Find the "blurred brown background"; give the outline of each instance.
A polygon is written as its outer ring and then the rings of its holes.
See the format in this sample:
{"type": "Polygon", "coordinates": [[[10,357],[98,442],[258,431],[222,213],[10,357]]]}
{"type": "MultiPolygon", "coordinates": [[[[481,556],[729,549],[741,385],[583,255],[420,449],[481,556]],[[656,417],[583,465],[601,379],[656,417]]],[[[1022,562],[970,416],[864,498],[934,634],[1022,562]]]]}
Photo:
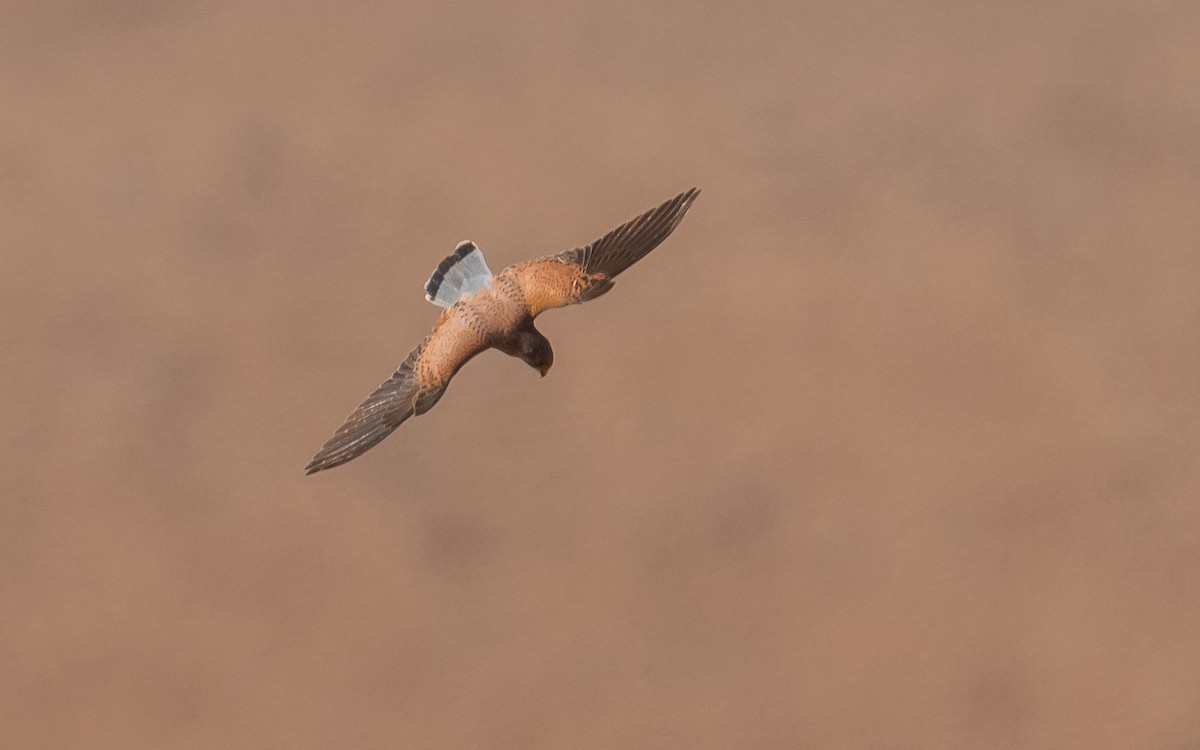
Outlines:
{"type": "Polygon", "coordinates": [[[6,4],[0,29],[0,415],[0,746],[18,748],[469,747],[1200,748],[1200,8],[1194,2],[906,3],[384,3],[325,4],[93,0],[6,4]],[[306,479],[301,468],[343,418],[426,333],[436,316],[420,285],[459,239],[478,240],[494,267],[582,243],[695,183],[705,191],[681,229],[602,300],[542,317],[558,363],[544,381],[520,362],[489,352],[463,370],[438,408],[346,467],[306,479]]]}

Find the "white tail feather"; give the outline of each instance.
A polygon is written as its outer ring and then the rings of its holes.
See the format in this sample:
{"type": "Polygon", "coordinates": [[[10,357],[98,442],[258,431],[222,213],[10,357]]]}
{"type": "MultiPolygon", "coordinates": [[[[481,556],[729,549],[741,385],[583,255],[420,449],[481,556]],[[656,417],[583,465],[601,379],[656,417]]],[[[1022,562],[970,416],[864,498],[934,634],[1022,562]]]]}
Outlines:
{"type": "Polygon", "coordinates": [[[481,250],[473,242],[465,241],[458,244],[454,253],[443,260],[425,284],[426,299],[436,305],[448,308],[462,296],[476,292],[489,286],[493,275],[485,261],[481,250]]]}

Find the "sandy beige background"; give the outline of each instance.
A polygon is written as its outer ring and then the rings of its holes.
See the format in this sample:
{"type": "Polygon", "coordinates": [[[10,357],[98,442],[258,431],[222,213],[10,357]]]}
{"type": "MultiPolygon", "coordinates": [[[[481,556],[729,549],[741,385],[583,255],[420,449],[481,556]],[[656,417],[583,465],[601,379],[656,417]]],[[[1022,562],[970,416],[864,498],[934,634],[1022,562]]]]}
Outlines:
{"type": "Polygon", "coordinates": [[[1199,748],[1200,729],[1200,7],[1191,2],[642,3],[266,3],[97,1],[7,3],[0,16],[0,746],[15,748],[1199,748]],[[342,419],[404,356],[434,321],[420,284],[459,239],[476,239],[496,266],[585,242],[694,183],[705,191],[681,229],[602,300],[542,317],[558,361],[545,381],[519,362],[490,352],[463,370],[440,405],[353,464],[307,479],[301,468],[342,419]]]}

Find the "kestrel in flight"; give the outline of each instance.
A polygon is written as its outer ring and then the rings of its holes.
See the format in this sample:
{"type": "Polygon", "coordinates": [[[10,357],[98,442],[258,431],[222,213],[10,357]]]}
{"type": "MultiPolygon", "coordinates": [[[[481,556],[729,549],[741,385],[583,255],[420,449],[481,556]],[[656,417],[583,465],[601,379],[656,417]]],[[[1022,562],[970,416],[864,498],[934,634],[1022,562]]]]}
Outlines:
{"type": "Polygon", "coordinates": [[[445,309],[424,341],[410,353],[394,374],[359,405],[304,469],[308,475],[352,460],[380,442],[408,418],[426,413],[441,398],[454,374],[474,356],[491,347],[522,360],[545,376],[554,361],[550,343],[534,326],[534,318],[547,309],[589,301],[611,290],[616,276],[654,249],[676,228],[700,192],[694,187],[615,229],[591,244],[510,266],[493,276],[479,248],[469,240],[459,244],[453,253],[442,261],[425,285],[426,299],[445,309]]]}

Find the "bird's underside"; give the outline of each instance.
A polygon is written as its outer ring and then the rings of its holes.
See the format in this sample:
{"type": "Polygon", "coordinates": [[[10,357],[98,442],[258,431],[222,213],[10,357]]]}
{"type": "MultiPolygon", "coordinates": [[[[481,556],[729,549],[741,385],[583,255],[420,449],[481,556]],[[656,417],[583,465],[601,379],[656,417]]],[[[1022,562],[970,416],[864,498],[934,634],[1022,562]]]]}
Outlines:
{"type": "Polygon", "coordinates": [[[463,242],[440,264],[426,284],[427,300],[445,308],[428,336],[412,351],[391,377],[358,406],[306,467],[307,475],[339,465],[357,457],[381,441],[408,418],[425,413],[440,399],[453,375],[473,356],[492,347],[525,361],[544,375],[554,359],[550,344],[533,325],[534,318],[547,309],[589,301],[609,291],[616,276],[651,251],[677,227],[700,191],[695,187],[615,229],[593,243],[537,259],[514,264],[492,276],[480,250],[473,243],[463,242]]]}

